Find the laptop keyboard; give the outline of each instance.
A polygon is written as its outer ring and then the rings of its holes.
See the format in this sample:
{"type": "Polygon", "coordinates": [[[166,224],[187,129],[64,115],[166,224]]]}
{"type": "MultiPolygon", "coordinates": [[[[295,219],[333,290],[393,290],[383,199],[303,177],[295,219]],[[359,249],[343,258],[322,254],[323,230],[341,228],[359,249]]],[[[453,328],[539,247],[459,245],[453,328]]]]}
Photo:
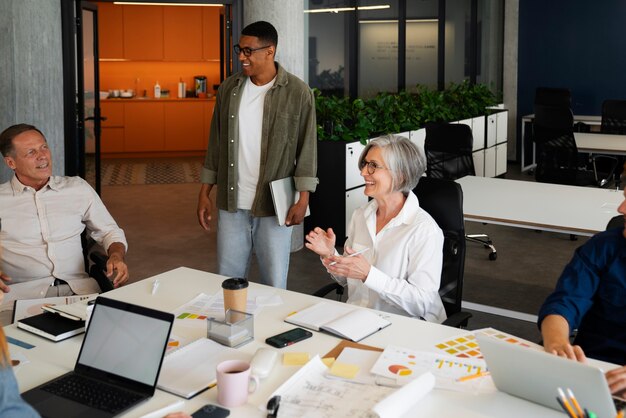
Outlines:
{"type": "Polygon", "coordinates": [[[72,374],[43,386],[42,389],[54,394],[109,413],[115,414],[123,410],[142,399],[144,397],[118,388],[73,374],[72,374]]]}

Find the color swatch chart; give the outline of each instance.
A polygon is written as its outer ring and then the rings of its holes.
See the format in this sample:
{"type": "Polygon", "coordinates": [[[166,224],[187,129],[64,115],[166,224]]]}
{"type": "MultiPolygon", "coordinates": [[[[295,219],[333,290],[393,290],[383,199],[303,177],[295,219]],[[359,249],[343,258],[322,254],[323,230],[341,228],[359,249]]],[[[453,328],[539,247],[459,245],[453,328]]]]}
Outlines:
{"type": "Polygon", "coordinates": [[[470,333],[464,334],[437,344],[434,347],[448,355],[460,358],[467,358],[482,359],[483,357],[475,337],[474,333],[482,333],[504,341],[526,347],[533,347],[538,345],[498,330],[491,328],[485,328],[470,333]]]}

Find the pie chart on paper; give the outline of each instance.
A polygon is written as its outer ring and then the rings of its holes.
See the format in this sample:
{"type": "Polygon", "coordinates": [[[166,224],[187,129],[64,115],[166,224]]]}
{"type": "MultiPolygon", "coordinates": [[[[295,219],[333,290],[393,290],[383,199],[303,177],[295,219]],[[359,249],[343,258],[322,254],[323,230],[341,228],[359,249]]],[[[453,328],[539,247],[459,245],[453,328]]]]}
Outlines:
{"type": "Polygon", "coordinates": [[[388,367],[388,370],[392,373],[399,376],[408,376],[412,374],[412,370],[406,366],[402,365],[393,364],[388,367]]]}

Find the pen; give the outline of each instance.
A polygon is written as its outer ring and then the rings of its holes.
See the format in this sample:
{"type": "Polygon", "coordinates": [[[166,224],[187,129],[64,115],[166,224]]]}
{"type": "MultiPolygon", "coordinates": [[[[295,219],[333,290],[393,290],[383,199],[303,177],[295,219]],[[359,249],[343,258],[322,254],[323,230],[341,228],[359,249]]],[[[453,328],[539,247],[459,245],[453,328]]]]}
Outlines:
{"type": "Polygon", "coordinates": [[[582,417],[584,417],[584,413],[581,407],[570,388],[567,388],[567,393],[577,413],[577,416],[582,417]]]}
{"type": "Polygon", "coordinates": [[[184,403],[183,399],[178,401],[170,404],[166,406],[154,411],[141,416],[141,418],[161,418],[169,413],[174,411],[182,407],[184,403]]]}
{"type": "Polygon", "coordinates": [[[270,399],[267,404],[267,418],[276,418],[277,416],[280,404],[281,397],[280,395],[276,395],[271,398],[270,399]]]}
{"type": "MultiPolygon", "coordinates": [[[[348,255],[343,257],[352,257],[363,253],[369,250],[369,248],[365,248],[363,249],[358,251],[354,253],[348,255]]],[[[337,264],[337,261],[334,261],[330,263],[329,266],[333,266],[333,265],[337,264]]]]}
{"type": "Polygon", "coordinates": [[[159,286],[159,280],[157,279],[156,278],[153,282],[152,290],[151,294],[154,295],[156,292],[159,286]]]}

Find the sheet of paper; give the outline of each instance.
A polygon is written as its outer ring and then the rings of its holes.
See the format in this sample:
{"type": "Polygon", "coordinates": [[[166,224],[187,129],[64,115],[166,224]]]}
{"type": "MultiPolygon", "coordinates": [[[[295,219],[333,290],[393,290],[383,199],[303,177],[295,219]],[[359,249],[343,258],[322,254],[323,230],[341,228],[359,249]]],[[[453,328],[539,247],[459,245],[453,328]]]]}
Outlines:
{"type": "MultiPolygon", "coordinates": [[[[212,295],[202,293],[183,305],[173,311],[175,316],[177,325],[194,328],[206,328],[206,318],[215,318],[220,321],[224,321],[224,301],[222,292],[219,291],[212,295]]],[[[262,308],[257,302],[257,298],[271,296],[274,292],[273,290],[259,289],[249,289],[248,291],[246,312],[254,315],[259,313],[262,308]]]]}
{"type": "Polygon", "coordinates": [[[352,381],[357,383],[375,385],[376,383],[376,376],[371,373],[370,371],[380,356],[381,352],[345,347],[336,360],[336,363],[358,366],[358,372],[354,377],[349,379],[345,376],[338,376],[334,375],[331,377],[342,377],[347,380],[352,381]]]}
{"type": "Polygon", "coordinates": [[[435,378],[431,373],[427,372],[419,376],[408,384],[391,394],[373,407],[373,411],[377,414],[379,418],[395,418],[403,415],[432,390],[435,383],[435,378]]]}
{"type": "Polygon", "coordinates": [[[394,391],[394,389],[385,387],[356,384],[336,379],[329,379],[324,376],[327,368],[321,361],[317,355],[275,391],[270,397],[277,395],[281,396],[279,417],[318,418],[353,417],[351,418],[365,417],[369,418],[373,416],[371,411],[375,405],[394,391]]]}
{"type": "Polygon", "coordinates": [[[437,343],[434,348],[440,352],[460,358],[467,358],[482,359],[483,357],[478,344],[475,338],[475,333],[483,333],[505,341],[527,347],[532,347],[539,348],[537,344],[531,342],[504,332],[491,328],[484,328],[456,336],[437,343]]]}
{"type": "Polygon", "coordinates": [[[418,351],[390,345],[385,350],[380,356],[376,364],[372,367],[371,372],[384,378],[394,380],[399,384],[403,384],[428,371],[436,377],[436,388],[474,393],[494,391],[494,387],[489,376],[484,374],[487,370],[485,360],[473,359],[461,359],[451,356],[429,352],[418,351]],[[470,377],[481,376],[476,378],[468,379],[470,377]]]}

